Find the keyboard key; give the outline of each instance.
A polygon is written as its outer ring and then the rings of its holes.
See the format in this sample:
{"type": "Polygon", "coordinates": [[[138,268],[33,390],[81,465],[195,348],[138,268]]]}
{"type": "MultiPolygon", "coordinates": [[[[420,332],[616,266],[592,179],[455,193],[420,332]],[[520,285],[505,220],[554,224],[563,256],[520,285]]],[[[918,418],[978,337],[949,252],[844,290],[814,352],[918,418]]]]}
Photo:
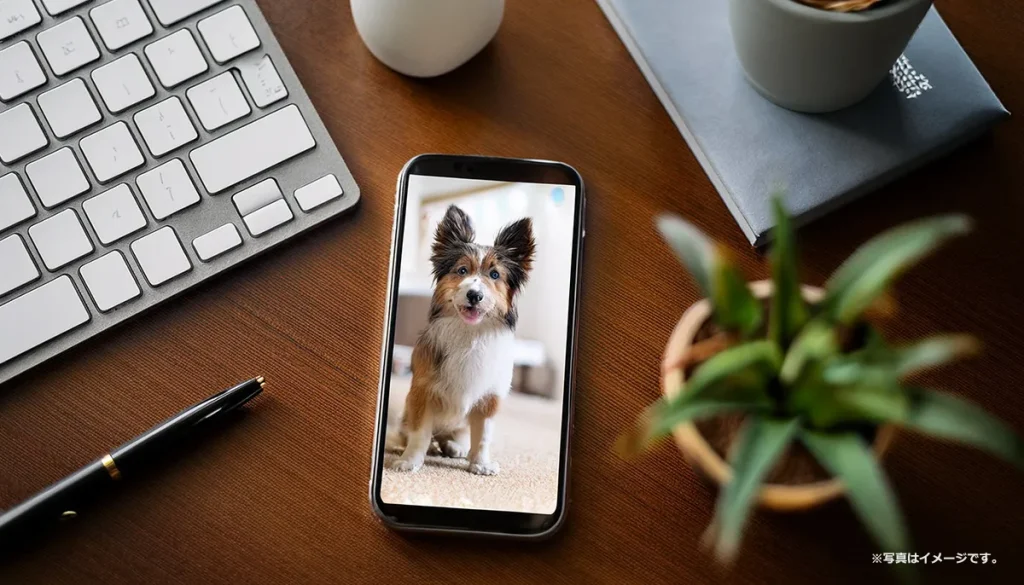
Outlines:
{"type": "Polygon", "coordinates": [[[197,238],[193,242],[193,246],[199,258],[205,262],[223,254],[232,249],[236,248],[242,244],[242,240],[237,229],[234,225],[229,223],[213,230],[197,238]]]}
{"type": "Polygon", "coordinates": [[[77,259],[90,254],[94,249],[92,244],[85,232],[76,212],[72,209],[67,209],[30,227],[29,234],[44,264],[50,271],[54,271],[77,259]]]}
{"type": "Polygon", "coordinates": [[[172,97],[160,103],[135,114],[134,119],[146,144],[153,155],[159,157],[198,138],[198,133],[185,111],[178,97],[172,97]]]}
{"type": "Polygon", "coordinates": [[[264,108],[288,96],[288,92],[277,70],[269,56],[264,56],[258,63],[251,65],[240,65],[239,67],[242,78],[252,97],[257,107],[264,108]]]}
{"type": "Polygon", "coordinates": [[[63,275],[5,304],[0,306],[0,331],[17,331],[19,335],[0,335],[0,365],[44,343],[89,321],[90,316],[68,275],[63,275]]]}
{"type": "Polygon", "coordinates": [[[154,96],[155,90],[143,68],[139,59],[135,54],[130,54],[113,62],[98,68],[92,72],[92,78],[107,108],[113,113],[118,113],[154,96]]]}
{"type": "Polygon", "coordinates": [[[38,99],[39,105],[54,134],[59,138],[65,138],[83,129],[99,122],[102,118],[96,104],[82,79],[76,78],[54,89],[40,95],[38,99]]]}
{"type": "Polygon", "coordinates": [[[88,291],[100,312],[106,312],[120,305],[141,295],[141,291],[122,254],[118,251],[113,251],[104,256],[81,267],[80,273],[88,291]]]}
{"type": "Polygon", "coordinates": [[[193,150],[190,157],[199,176],[209,193],[215,194],[273,167],[315,147],[316,143],[297,106],[289,105],[260,119],[193,150]]]}
{"type": "Polygon", "coordinates": [[[80,145],[83,153],[98,180],[103,183],[107,182],[123,174],[144,164],[144,159],[127,126],[124,122],[118,122],[82,139],[80,145]]]}
{"type": "Polygon", "coordinates": [[[224,126],[251,113],[251,109],[248,104],[232,73],[227,72],[220,75],[191,88],[186,92],[187,96],[202,124],[209,132],[224,126]]]}
{"type": "Polygon", "coordinates": [[[91,0],[41,0],[44,6],[49,14],[55,16],[64,12],[70,9],[89,2],[91,0]]]}
{"type": "Polygon", "coordinates": [[[158,286],[191,270],[191,265],[176,235],[171,227],[164,227],[132,243],[131,249],[139,264],[148,282],[153,286],[158,286]]]}
{"type": "Polygon", "coordinates": [[[155,218],[161,220],[166,218],[186,208],[199,203],[200,196],[187,173],[181,160],[175,159],[163,165],[138,176],[137,183],[142,195],[155,218]]]}
{"type": "Polygon", "coordinates": [[[219,63],[223,64],[234,58],[260,46],[260,40],[241,6],[235,5],[198,23],[198,28],[214,59],[219,63]]]}
{"type": "Polygon", "coordinates": [[[0,100],[7,101],[11,100],[46,83],[46,77],[39,63],[27,42],[23,41],[0,51],[0,100]]]}
{"type": "Polygon", "coordinates": [[[111,51],[115,51],[149,35],[153,33],[153,28],[138,0],[113,0],[90,10],[90,16],[106,47],[111,51]]]}
{"type": "Polygon", "coordinates": [[[275,179],[267,179],[257,184],[234,195],[232,199],[239,213],[243,217],[268,205],[284,197],[275,179]]]}
{"type": "Polygon", "coordinates": [[[88,191],[91,187],[78,161],[69,147],[65,147],[51,154],[30,163],[26,167],[26,173],[43,205],[49,209],[88,191]]]}
{"type": "Polygon", "coordinates": [[[0,297],[40,277],[40,273],[30,255],[21,236],[13,235],[0,241],[0,297]]]}
{"type": "Polygon", "coordinates": [[[190,31],[184,29],[159,40],[147,46],[144,51],[152,66],[160,82],[164,87],[169,89],[208,70],[208,65],[190,31]]]}
{"type": "Polygon", "coordinates": [[[295,191],[295,198],[303,212],[307,212],[327,202],[343,195],[343,190],[338,180],[332,173],[295,191]]]}
{"type": "Polygon", "coordinates": [[[150,4],[160,23],[165,26],[169,26],[197,13],[222,1],[223,0],[150,0],[150,4]]]}
{"type": "Polygon", "coordinates": [[[100,55],[98,49],[89,34],[82,19],[76,16],[38,34],[37,40],[44,55],[55,75],[62,76],[98,59],[100,55]]]}
{"type": "Polygon", "coordinates": [[[16,174],[11,173],[0,177],[0,232],[36,215],[36,211],[20,179],[16,174]]]}
{"type": "Polygon", "coordinates": [[[0,161],[10,164],[47,146],[48,141],[29,105],[23,103],[0,114],[0,161]]]}
{"type": "Polygon", "coordinates": [[[293,219],[293,215],[285,200],[281,199],[271,204],[245,216],[243,219],[249,231],[254,237],[259,236],[293,219]]]}
{"type": "Polygon", "coordinates": [[[31,0],[5,0],[0,2],[0,41],[4,40],[41,22],[41,16],[31,0]]]}
{"type": "Polygon", "coordinates": [[[127,184],[121,184],[97,196],[87,200],[83,204],[83,209],[100,242],[105,245],[109,245],[118,240],[145,227],[147,223],[140,207],[127,184]]]}

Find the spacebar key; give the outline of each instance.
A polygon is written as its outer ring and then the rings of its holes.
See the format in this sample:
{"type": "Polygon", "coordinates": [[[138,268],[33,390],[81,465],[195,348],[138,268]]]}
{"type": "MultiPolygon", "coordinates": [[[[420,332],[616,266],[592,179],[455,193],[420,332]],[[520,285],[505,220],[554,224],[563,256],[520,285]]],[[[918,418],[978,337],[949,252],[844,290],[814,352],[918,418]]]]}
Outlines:
{"type": "Polygon", "coordinates": [[[315,147],[315,140],[297,106],[290,105],[198,148],[190,152],[190,159],[209,194],[215,194],[252,177],[315,147]]]}
{"type": "Polygon", "coordinates": [[[90,316],[69,277],[65,275],[57,278],[7,303],[0,306],[0,365],[90,320],[90,316]]]}

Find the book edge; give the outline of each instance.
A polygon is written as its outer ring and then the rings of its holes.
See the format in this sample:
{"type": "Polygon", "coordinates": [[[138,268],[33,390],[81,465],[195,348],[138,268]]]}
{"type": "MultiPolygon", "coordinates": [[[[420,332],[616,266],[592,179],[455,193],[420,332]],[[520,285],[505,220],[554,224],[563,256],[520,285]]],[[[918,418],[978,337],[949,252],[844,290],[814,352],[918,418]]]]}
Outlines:
{"type": "MultiPolygon", "coordinates": [[[[793,218],[793,227],[799,227],[812,222],[862,197],[911,174],[929,164],[948,155],[959,148],[984,136],[991,130],[992,124],[979,124],[977,127],[965,132],[958,138],[930,151],[900,167],[895,168],[853,189],[835,197],[807,212],[793,218]]],[[[759,247],[766,245],[773,240],[774,227],[758,235],[753,245],[759,247]]]]}
{"type": "MultiPolygon", "coordinates": [[[[1002,114],[1001,118],[1004,119],[1012,115],[1009,110],[992,87],[989,81],[982,73],[979,67],[966,48],[946,21],[937,7],[933,5],[931,9],[945,29],[964,55],[966,59],[997,104],[1002,114]]],[[[996,119],[991,124],[993,127],[1000,119],[996,119]]]]}
{"type": "Polygon", "coordinates": [[[757,242],[760,238],[754,232],[748,220],[734,200],[731,193],[710,160],[705,154],[698,139],[690,130],[667,92],[648,63],[646,57],[634,40],[626,23],[622,20],[609,0],[595,0],[652,89],[706,174],[722,200],[751,244],[757,246],[757,242]]]}

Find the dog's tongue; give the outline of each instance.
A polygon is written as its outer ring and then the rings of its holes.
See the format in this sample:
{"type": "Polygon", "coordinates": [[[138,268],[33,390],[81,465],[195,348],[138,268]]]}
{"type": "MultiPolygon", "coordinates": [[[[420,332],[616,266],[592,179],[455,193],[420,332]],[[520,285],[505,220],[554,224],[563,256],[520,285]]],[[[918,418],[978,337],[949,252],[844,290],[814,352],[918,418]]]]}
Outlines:
{"type": "Polygon", "coordinates": [[[482,318],[482,313],[478,308],[470,307],[464,307],[460,310],[460,314],[466,323],[475,324],[480,322],[482,318]]]}

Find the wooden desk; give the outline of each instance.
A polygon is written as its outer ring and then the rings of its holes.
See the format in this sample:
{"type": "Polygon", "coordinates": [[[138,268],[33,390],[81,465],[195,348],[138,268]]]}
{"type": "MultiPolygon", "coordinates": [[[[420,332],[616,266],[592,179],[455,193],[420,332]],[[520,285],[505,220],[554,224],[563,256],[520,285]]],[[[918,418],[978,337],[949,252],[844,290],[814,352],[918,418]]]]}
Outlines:
{"type": "MultiPolygon", "coordinates": [[[[729,245],[751,277],[765,277],[766,266],[744,237],[597,6],[590,0],[511,0],[498,38],[468,66],[440,79],[420,81],[400,77],[373,60],[358,38],[345,0],[261,1],[262,8],[364,191],[361,211],[329,225],[0,390],[0,507],[7,507],[209,392],[260,372],[268,377],[268,392],[247,418],[151,479],[127,485],[121,494],[28,557],[0,570],[0,583],[201,583],[520,582],[858,584],[888,578],[883,566],[871,564],[873,547],[844,502],[804,516],[757,515],[732,574],[719,571],[698,547],[715,497],[668,443],[636,462],[620,462],[611,452],[612,439],[658,391],[658,362],[665,340],[682,310],[698,293],[652,229],[652,215],[665,209],[683,214],[729,245]],[[433,150],[568,160],[584,174],[590,194],[570,520],[560,537],[541,545],[398,536],[379,525],[366,500],[395,175],[410,156],[433,150]]],[[[1024,131],[1015,118],[982,141],[801,231],[805,281],[819,284],[858,243],[885,227],[925,214],[962,209],[977,219],[977,231],[906,277],[897,290],[903,317],[889,329],[895,337],[947,330],[975,331],[986,344],[985,355],[930,380],[981,402],[1024,431],[1024,290],[1020,254],[1024,246],[1024,131]]],[[[920,552],[990,552],[1000,562],[994,566],[945,564],[925,569],[931,582],[998,583],[1022,574],[1018,547],[1024,540],[1024,476],[977,452],[902,435],[887,462],[920,552]]],[[[978,3],[939,2],[955,33],[1010,110],[1024,111],[1020,34],[1024,8],[1012,1],[978,3]]]]}

